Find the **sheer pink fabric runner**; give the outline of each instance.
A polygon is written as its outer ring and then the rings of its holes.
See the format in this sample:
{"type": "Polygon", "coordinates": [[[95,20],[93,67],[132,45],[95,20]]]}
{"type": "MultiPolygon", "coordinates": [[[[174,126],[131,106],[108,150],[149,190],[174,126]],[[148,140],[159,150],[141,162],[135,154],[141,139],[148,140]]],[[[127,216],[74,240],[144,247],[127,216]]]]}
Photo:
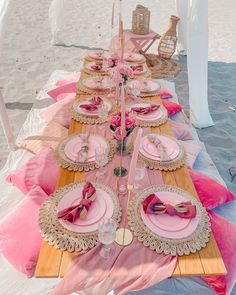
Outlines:
{"type": "MultiPolygon", "coordinates": [[[[88,252],[75,258],[69,270],[66,274],[64,278],[51,295],[61,295],[70,294],[73,292],[79,292],[79,294],[95,294],[104,295],[115,288],[117,295],[124,294],[129,291],[134,291],[143,289],[153,285],[171,276],[175,268],[177,258],[169,255],[159,254],[143,246],[135,237],[132,244],[126,247],[121,247],[115,244],[115,253],[113,257],[106,259],[102,258],[99,254],[102,246],[100,244],[88,252]]],[[[113,160],[107,165],[107,174],[97,180],[112,187],[116,191],[119,179],[113,174],[113,169],[121,164],[119,156],[115,156],[113,160]]],[[[143,188],[147,187],[154,184],[159,184],[163,183],[161,172],[154,170],[146,169],[145,176],[141,183],[143,188]]],[[[95,126],[89,126],[87,131],[91,133],[96,132],[104,135],[108,137],[112,135],[108,128],[95,126]]],[[[120,226],[124,226],[124,214],[127,200],[127,196],[119,196],[123,214],[120,226]]],[[[86,180],[90,181],[94,181],[96,177],[96,170],[86,174],[86,180]]],[[[129,167],[130,157],[125,156],[121,165],[127,168],[129,167]]]]}

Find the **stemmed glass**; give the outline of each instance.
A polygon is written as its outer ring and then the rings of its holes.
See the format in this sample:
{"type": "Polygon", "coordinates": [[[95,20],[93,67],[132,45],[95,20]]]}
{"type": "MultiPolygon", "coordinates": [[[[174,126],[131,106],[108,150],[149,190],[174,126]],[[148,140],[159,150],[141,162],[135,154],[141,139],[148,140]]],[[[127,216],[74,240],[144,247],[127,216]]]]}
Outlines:
{"type": "Polygon", "coordinates": [[[98,114],[100,119],[104,122],[107,120],[108,116],[108,106],[104,103],[103,103],[99,106],[98,110],[98,114]]]}
{"type": "Polygon", "coordinates": [[[100,252],[100,256],[101,256],[104,258],[108,258],[114,255],[114,251],[111,247],[112,243],[115,241],[116,235],[116,224],[113,219],[109,218],[100,222],[98,226],[98,236],[99,240],[103,245],[103,247],[100,252]]]}
{"type": "Polygon", "coordinates": [[[131,85],[131,92],[134,97],[135,100],[140,100],[139,96],[141,91],[140,90],[140,86],[138,81],[133,81],[133,83],[131,85]]]}
{"type": "Polygon", "coordinates": [[[139,161],[138,161],[136,166],[134,182],[134,189],[137,190],[140,188],[140,183],[139,183],[145,176],[145,166],[143,162],[139,161]]]}
{"type": "Polygon", "coordinates": [[[95,149],[95,161],[96,163],[99,167],[99,169],[96,175],[98,177],[103,176],[105,174],[105,170],[104,167],[108,162],[108,149],[101,146],[100,146],[95,149]]]}

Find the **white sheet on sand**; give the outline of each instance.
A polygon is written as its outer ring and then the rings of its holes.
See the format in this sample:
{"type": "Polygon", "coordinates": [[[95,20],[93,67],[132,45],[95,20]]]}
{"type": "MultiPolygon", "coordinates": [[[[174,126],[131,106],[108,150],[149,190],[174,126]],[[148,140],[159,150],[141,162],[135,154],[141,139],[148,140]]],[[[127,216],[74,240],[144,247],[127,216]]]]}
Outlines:
{"type": "MultiPolygon", "coordinates": [[[[49,294],[50,292],[59,281],[59,279],[36,279],[34,278],[28,279],[22,274],[15,270],[6,260],[1,254],[0,256],[0,295],[40,295],[49,294]]],[[[9,184],[5,180],[6,176],[34,155],[24,150],[18,150],[14,152],[10,152],[5,166],[0,172],[0,189],[1,193],[0,198],[0,220],[19,203],[23,195],[18,189],[9,184]]],[[[157,294],[163,295],[168,294],[186,295],[191,293],[192,295],[199,294],[209,295],[214,293],[208,285],[199,278],[195,277],[187,278],[170,278],[151,288],[135,293],[136,294],[150,295],[157,294]]],[[[43,89],[38,95],[33,108],[30,112],[18,136],[18,141],[40,130],[46,124],[39,115],[40,111],[54,101],[47,96],[47,91],[53,88],[57,80],[72,73],[62,71],[55,71],[51,76],[48,82],[43,89]]],[[[195,129],[192,128],[195,142],[202,145],[203,149],[196,162],[194,168],[206,174],[224,184],[224,183],[211,159],[205,150],[204,144],[200,143],[195,129]]],[[[223,206],[217,209],[218,213],[226,217],[236,224],[236,217],[233,213],[233,209],[236,210],[236,202],[223,206]]],[[[174,93],[174,84],[160,79],[160,83],[165,84],[168,89],[174,93]]],[[[183,114],[177,114],[173,120],[185,121],[183,114]]],[[[175,95],[175,101],[178,97],[175,95]]]]}

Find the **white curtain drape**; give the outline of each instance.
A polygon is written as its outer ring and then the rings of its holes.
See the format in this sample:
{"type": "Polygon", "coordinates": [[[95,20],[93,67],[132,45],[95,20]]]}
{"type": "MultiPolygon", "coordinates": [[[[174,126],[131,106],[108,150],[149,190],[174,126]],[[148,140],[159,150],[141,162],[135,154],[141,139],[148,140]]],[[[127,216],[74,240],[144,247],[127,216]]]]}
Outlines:
{"type": "Polygon", "coordinates": [[[189,93],[190,115],[190,119],[193,125],[198,128],[203,128],[208,127],[214,125],[209,111],[208,100],[208,0],[189,0],[189,10],[187,34],[187,61],[188,71],[189,93]]]}
{"type": "Polygon", "coordinates": [[[14,149],[16,148],[15,140],[14,137],[9,121],[3,97],[0,91],[0,116],[3,130],[8,143],[9,148],[14,149]]]}
{"type": "Polygon", "coordinates": [[[178,53],[182,55],[186,55],[187,53],[187,32],[188,24],[189,4],[189,0],[175,0],[176,6],[177,15],[180,17],[180,20],[178,24],[178,38],[177,47],[178,53]]]}

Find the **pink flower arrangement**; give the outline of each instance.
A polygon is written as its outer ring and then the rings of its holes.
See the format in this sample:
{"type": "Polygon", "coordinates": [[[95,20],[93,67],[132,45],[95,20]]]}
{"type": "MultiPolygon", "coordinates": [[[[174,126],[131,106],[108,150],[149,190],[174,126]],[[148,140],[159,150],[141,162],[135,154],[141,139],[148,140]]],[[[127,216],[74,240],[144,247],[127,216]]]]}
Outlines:
{"type": "Polygon", "coordinates": [[[121,135],[121,127],[120,129],[121,121],[121,113],[119,112],[117,112],[112,115],[112,116],[109,123],[110,123],[110,127],[113,132],[114,130],[114,138],[117,140],[122,140],[128,136],[132,131],[135,128],[136,122],[134,118],[130,116],[130,112],[126,112],[125,116],[126,116],[125,124],[126,130],[126,134],[122,136],[121,135]]]}
{"type": "Polygon", "coordinates": [[[116,84],[125,83],[128,79],[132,79],[134,76],[133,70],[127,65],[119,63],[117,66],[112,69],[111,74],[112,79],[116,84]]]}
{"type": "Polygon", "coordinates": [[[116,66],[121,62],[120,58],[117,54],[113,54],[107,58],[107,62],[108,66],[112,68],[116,66]]]}

